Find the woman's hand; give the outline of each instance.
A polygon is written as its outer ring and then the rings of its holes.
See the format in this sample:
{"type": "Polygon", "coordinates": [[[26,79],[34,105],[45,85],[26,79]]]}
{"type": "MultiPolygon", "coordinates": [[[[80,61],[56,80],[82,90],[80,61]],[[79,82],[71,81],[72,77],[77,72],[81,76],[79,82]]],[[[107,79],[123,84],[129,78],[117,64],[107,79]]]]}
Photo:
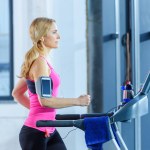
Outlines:
{"type": "Polygon", "coordinates": [[[80,106],[88,106],[90,104],[91,100],[90,95],[82,95],[78,97],[79,105],[80,106]]]}

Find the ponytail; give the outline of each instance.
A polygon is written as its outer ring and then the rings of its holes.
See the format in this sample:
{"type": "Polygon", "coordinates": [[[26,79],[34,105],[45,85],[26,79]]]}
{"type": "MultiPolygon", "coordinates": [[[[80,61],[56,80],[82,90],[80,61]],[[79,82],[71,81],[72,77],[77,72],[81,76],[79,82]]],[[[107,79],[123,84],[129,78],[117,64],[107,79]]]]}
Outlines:
{"type": "Polygon", "coordinates": [[[22,65],[21,70],[20,77],[23,77],[28,78],[30,67],[31,69],[31,66],[35,60],[39,57],[39,53],[36,49],[35,45],[26,53],[24,63],[22,65]]]}

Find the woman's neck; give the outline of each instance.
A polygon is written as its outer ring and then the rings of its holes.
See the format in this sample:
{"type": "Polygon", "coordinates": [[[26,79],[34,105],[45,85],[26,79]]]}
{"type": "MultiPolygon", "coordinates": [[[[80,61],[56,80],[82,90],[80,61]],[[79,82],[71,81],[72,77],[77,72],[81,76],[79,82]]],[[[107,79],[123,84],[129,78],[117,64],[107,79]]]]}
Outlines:
{"type": "Polygon", "coordinates": [[[50,49],[47,49],[43,52],[39,52],[41,53],[38,55],[42,56],[46,58],[49,54],[50,53],[50,49]]]}

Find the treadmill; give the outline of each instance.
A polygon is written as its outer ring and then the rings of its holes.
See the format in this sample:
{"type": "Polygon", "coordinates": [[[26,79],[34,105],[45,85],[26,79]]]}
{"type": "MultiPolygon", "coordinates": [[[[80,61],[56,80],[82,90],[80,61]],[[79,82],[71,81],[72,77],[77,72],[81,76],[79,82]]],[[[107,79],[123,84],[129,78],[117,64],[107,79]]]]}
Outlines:
{"type": "Polygon", "coordinates": [[[89,117],[97,117],[108,116],[110,120],[109,128],[111,137],[111,140],[104,143],[103,142],[102,149],[105,150],[128,150],[128,149],[119,131],[117,126],[117,122],[127,122],[133,120],[131,119],[136,119],[136,117],[142,117],[142,116],[147,114],[148,112],[148,94],[150,90],[150,72],[149,72],[141,89],[140,90],[130,101],[123,105],[117,107],[113,110],[111,112],[105,113],[101,113],[81,114],[58,114],[56,115],[56,119],[55,121],[47,120],[40,120],[36,122],[36,126],[39,127],[76,127],[84,131],[84,118],[89,117]],[[116,142],[116,137],[114,136],[114,132],[117,137],[117,141],[116,142]],[[112,131],[112,127],[113,125],[113,129],[112,131]]]}

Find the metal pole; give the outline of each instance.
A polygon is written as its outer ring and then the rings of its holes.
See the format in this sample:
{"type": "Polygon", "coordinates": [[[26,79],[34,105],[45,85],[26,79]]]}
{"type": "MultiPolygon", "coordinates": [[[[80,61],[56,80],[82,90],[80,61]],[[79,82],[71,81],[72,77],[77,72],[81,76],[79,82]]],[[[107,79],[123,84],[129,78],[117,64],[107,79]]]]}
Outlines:
{"type": "MultiPolygon", "coordinates": [[[[116,28],[116,34],[117,34],[119,35],[117,39],[116,37],[116,91],[117,103],[117,107],[120,103],[121,99],[121,94],[120,90],[122,89],[120,89],[121,83],[121,76],[120,72],[121,68],[120,63],[121,65],[120,56],[120,46],[121,48],[120,43],[120,14],[119,7],[120,9],[119,5],[120,7],[119,2],[119,0],[115,0],[115,17],[116,21],[115,19],[116,26],[115,24],[116,28]]],[[[118,123],[118,127],[121,132],[121,123],[118,123]]]]}
{"type": "MultiPolygon", "coordinates": [[[[134,69],[133,73],[135,89],[135,93],[137,93],[140,87],[140,41],[139,34],[140,36],[139,25],[139,0],[132,0],[132,18],[133,16],[132,21],[132,43],[133,41],[132,47],[132,51],[133,65],[133,69],[134,69]]],[[[139,111],[137,111],[137,115],[135,121],[135,150],[141,150],[141,119],[139,115],[138,116],[139,112],[138,114],[139,111]]]]}
{"type": "MultiPolygon", "coordinates": [[[[116,37],[116,86],[117,90],[116,88],[117,94],[117,105],[118,105],[120,104],[121,96],[120,92],[118,91],[120,91],[121,81],[120,68],[121,70],[120,63],[121,65],[120,58],[120,37],[119,35],[117,39],[116,37]]],[[[115,8],[116,24],[116,34],[120,35],[120,24],[119,13],[120,15],[119,10],[119,0],[115,0],[115,8]]]]}

